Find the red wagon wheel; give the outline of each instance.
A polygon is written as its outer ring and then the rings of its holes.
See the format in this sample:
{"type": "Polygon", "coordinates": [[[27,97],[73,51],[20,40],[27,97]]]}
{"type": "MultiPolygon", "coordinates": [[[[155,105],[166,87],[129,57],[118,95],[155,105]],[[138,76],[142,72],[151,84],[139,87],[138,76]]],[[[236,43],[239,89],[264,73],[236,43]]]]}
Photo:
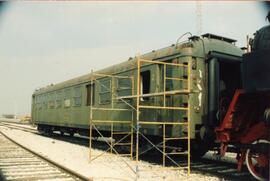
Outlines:
{"type": "Polygon", "coordinates": [[[269,179],[269,150],[270,142],[266,140],[258,140],[252,143],[253,144],[265,143],[269,145],[267,145],[268,150],[261,151],[257,149],[251,148],[253,149],[248,149],[246,153],[246,162],[248,169],[253,176],[258,180],[263,181],[268,181],[269,179]]]}

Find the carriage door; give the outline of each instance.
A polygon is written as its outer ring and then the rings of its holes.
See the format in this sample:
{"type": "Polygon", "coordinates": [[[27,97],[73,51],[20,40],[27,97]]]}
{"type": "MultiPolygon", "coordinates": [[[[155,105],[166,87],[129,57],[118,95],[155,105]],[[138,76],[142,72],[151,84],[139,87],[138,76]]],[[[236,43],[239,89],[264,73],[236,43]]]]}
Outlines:
{"type": "MultiPolygon", "coordinates": [[[[140,93],[142,95],[149,94],[150,92],[150,81],[151,83],[150,74],[150,70],[145,70],[147,71],[142,71],[140,77],[141,75],[140,81],[141,79],[140,86],[140,90],[141,88],[140,93]]],[[[141,97],[141,101],[149,101],[150,99],[150,97],[141,97]]]]}
{"type": "MultiPolygon", "coordinates": [[[[140,105],[153,106],[155,103],[156,97],[149,97],[149,94],[151,94],[155,92],[154,87],[156,87],[156,81],[153,81],[156,75],[155,76],[156,72],[155,69],[152,69],[153,66],[148,66],[150,67],[143,67],[141,72],[140,75],[140,95],[142,95],[142,97],[140,99],[140,105]]],[[[142,121],[152,121],[156,120],[158,113],[157,115],[158,110],[152,109],[141,109],[141,115],[142,121]]],[[[153,126],[147,125],[142,126],[146,129],[148,129],[148,132],[146,133],[153,134],[154,134],[153,130],[154,132],[153,126]]]]}
{"type": "Polygon", "coordinates": [[[63,115],[63,119],[64,123],[69,123],[70,119],[71,99],[71,89],[68,89],[64,90],[64,104],[63,115]]]}
{"type": "Polygon", "coordinates": [[[235,91],[237,88],[241,88],[241,67],[242,57],[232,57],[231,59],[229,55],[224,56],[223,54],[219,54],[218,58],[214,56],[208,60],[208,120],[206,124],[210,127],[214,128],[220,124],[224,117],[227,111],[227,109],[235,91]]]}

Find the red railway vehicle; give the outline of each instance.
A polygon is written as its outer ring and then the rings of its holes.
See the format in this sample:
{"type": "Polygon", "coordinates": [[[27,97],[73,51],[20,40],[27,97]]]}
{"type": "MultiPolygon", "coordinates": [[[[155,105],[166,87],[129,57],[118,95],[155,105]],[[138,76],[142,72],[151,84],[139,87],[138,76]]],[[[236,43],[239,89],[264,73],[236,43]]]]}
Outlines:
{"type": "Polygon", "coordinates": [[[229,144],[233,144],[237,147],[239,151],[237,156],[238,162],[238,171],[240,172],[242,168],[244,161],[246,161],[246,164],[250,172],[256,179],[261,180],[265,180],[269,179],[269,147],[270,143],[269,136],[269,128],[270,110],[269,106],[270,100],[270,93],[263,92],[255,93],[248,93],[243,90],[236,90],[233,99],[230,104],[229,108],[223,121],[220,127],[216,128],[217,138],[222,144],[220,150],[221,155],[224,155],[226,151],[229,144]]]}
{"type": "MultiPolygon", "coordinates": [[[[221,142],[220,152],[221,156],[224,155],[229,145],[234,145],[237,151],[238,171],[240,172],[245,161],[249,171],[257,180],[269,180],[269,166],[270,144],[270,25],[267,25],[256,32],[251,48],[252,51],[243,55],[242,68],[242,74],[243,88],[236,90],[228,108],[225,116],[219,127],[215,129],[217,141],[221,142]]],[[[267,18],[270,23],[270,10],[267,16],[267,18]]],[[[225,106],[219,106],[222,108],[225,106]]]]}
{"type": "Polygon", "coordinates": [[[260,50],[245,54],[243,57],[242,71],[243,89],[237,89],[231,101],[224,118],[220,125],[216,130],[217,141],[221,142],[220,153],[223,156],[227,150],[228,145],[234,145],[238,151],[237,150],[238,170],[240,172],[245,161],[249,171],[257,180],[269,180],[269,162],[270,132],[270,53],[270,49],[263,50],[260,50]]]}

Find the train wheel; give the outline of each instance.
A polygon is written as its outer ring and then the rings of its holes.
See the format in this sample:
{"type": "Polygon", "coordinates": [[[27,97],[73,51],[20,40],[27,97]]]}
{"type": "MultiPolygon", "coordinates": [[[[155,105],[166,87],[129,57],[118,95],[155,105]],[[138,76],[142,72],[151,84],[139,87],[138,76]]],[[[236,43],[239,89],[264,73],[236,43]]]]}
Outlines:
{"type": "Polygon", "coordinates": [[[191,149],[190,151],[191,155],[191,159],[194,160],[200,160],[205,154],[209,149],[208,147],[209,144],[201,140],[195,139],[197,140],[193,140],[191,143],[191,149]],[[207,146],[205,146],[206,144],[207,146]]]}
{"type": "Polygon", "coordinates": [[[70,131],[69,134],[70,137],[73,137],[74,136],[74,132],[72,131],[70,131]]]}
{"type": "Polygon", "coordinates": [[[269,149],[270,142],[266,140],[260,140],[253,142],[254,145],[263,143],[264,145],[266,142],[268,149],[268,150],[264,150],[260,151],[259,150],[258,148],[255,149],[256,146],[252,148],[247,150],[246,155],[246,163],[249,171],[256,179],[261,181],[265,181],[269,179],[269,149]]]}
{"type": "Polygon", "coordinates": [[[53,132],[50,128],[46,130],[45,133],[47,136],[52,136],[53,134],[53,132]]]}

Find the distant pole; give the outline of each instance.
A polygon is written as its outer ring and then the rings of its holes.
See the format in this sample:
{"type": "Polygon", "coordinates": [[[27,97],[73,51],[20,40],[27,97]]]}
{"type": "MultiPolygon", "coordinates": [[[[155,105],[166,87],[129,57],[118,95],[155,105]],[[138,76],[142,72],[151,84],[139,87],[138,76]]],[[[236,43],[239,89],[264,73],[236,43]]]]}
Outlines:
{"type": "Polygon", "coordinates": [[[202,2],[200,0],[196,0],[196,27],[197,35],[201,35],[202,33],[202,2]]]}
{"type": "Polygon", "coordinates": [[[16,114],[17,116],[17,104],[15,100],[14,101],[14,119],[18,118],[17,117],[16,114]]]}

